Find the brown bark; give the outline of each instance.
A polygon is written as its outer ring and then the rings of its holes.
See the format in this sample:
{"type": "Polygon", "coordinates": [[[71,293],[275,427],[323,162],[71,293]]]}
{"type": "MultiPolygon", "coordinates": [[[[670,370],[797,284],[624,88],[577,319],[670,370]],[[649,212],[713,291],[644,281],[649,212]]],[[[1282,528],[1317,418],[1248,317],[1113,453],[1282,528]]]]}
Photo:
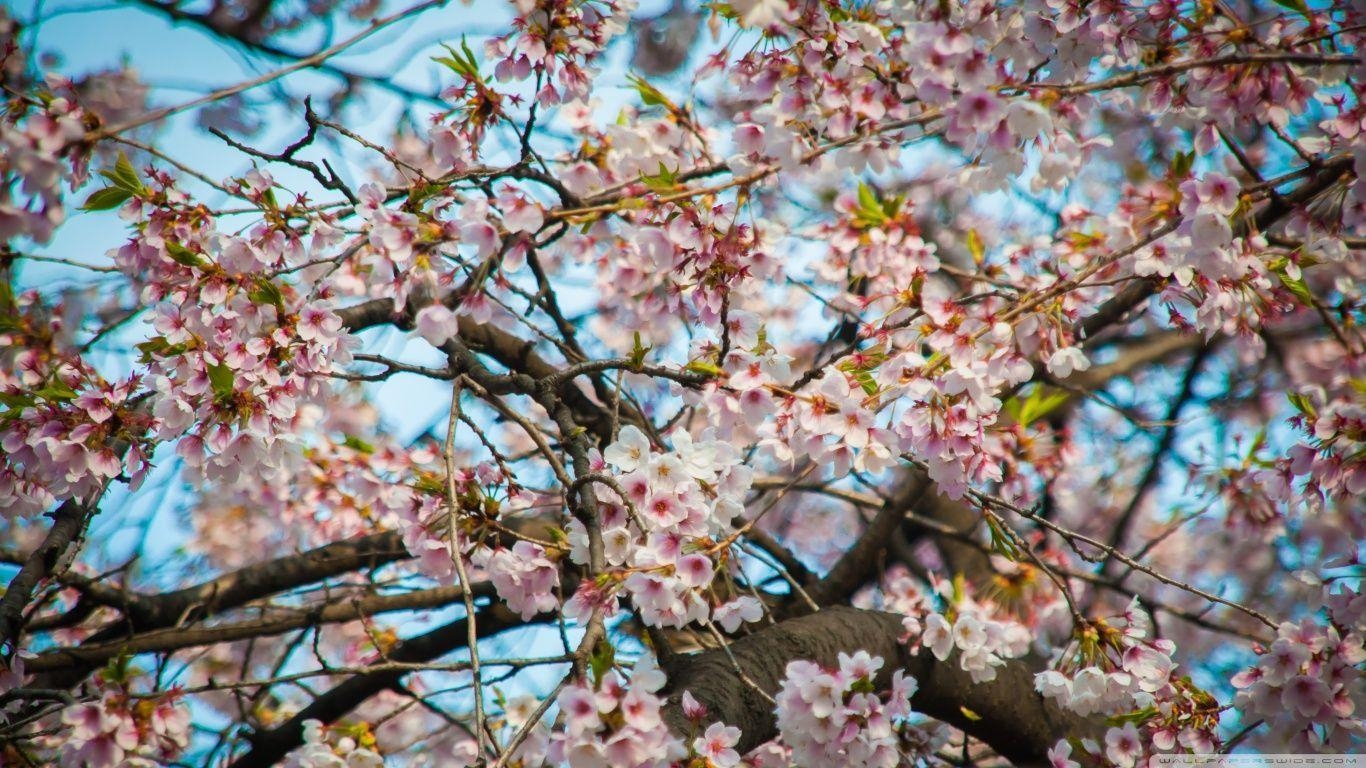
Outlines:
{"type": "MultiPolygon", "coordinates": [[[[1023,661],[1009,661],[991,682],[976,683],[959,667],[957,654],[940,663],[927,650],[913,655],[897,639],[903,634],[900,615],[842,607],[834,607],[770,627],[732,643],[729,651],[749,679],[770,696],[777,691],[788,662],[804,658],[832,667],[838,664],[838,654],[864,650],[886,660],[876,684],[886,689],[895,669],[900,668],[917,679],[919,687],[911,702],[915,710],[957,727],[990,746],[1017,765],[1037,765],[1046,762],[1046,751],[1064,736],[1095,736],[1104,724],[1066,712],[1034,691],[1032,669],[1023,661]]],[[[744,752],[777,735],[773,706],[740,677],[726,651],[718,649],[679,658],[670,674],[665,718],[671,729],[684,737],[695,730],[682,713],[681,698],[686,690],[707,707],[709,721],[721,721],[742,729],[739,751],[744,752]]]]}
{"type": "MultiPolygon", "coordinates": [[[[122,654],[163,653],[182,649],[279,635],[296,629],[358,620],[385,613],[430,609],[456,604],[464,595],[460,587],[445,586],[393,595],[358,595],[303,609],[275,610],[260,618],[206,626],[172,627],[140,633],[132,637],[98,643],[87,642],[80,645],[48,651],[26,661],[26,670],[30,672],[68,671],[96,666],[122,654]]],[[[475,594],[485,598],[494,592],[489,583],[475,584],[475,594]]]]}

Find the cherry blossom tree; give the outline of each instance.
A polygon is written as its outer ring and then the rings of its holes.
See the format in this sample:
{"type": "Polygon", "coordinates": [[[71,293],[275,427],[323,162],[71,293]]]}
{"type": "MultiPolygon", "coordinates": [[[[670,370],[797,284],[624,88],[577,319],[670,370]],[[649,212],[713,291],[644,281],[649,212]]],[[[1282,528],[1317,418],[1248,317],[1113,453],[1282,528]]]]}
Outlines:
{"type": "Polygon", "coordinates": [[[1351,751],[1363,747],[1366,503],[1366,113],[1361,104],[1366,16],[1351,0],[966,0],[736,0],[637,8],[634,0],[517,0],[502,4],[136,0],[128,5],[251,62],[241,80],[192,95],[142,80],[134,57],[108,69],[69,72],[45,47],[51,11],[0,12],[0,72],[8,99],[0,126],[0,562],[0,764],[71,766],[832,766],[971,765],[1137,766],[1162,753],[1351,751]],[[182,143],[193,135],[238,170],[225,179],[182,143]]]}

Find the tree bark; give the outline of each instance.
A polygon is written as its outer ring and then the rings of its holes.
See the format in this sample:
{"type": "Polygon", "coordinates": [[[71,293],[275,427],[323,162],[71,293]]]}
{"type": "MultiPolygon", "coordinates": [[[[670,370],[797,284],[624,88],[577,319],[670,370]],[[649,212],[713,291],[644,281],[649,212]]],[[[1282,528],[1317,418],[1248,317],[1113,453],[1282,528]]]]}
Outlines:
{"type": "MultiPolygon", "coordinates": [[[[898,667],[917,679],[919,687],[911,702],[915,710],[956,727],[987,744],[1017,765],[1046,764],[1046,751],[1066,736],[1097,736],[1104,725],[1063,710],[1034,691],[1033,671],[1025,661],[1012,661],[997,669],[997,679],[977,684],[959,666],[957,653],[941,663],[927,649],[913,655],[898,641],[903,632],[900,615],[835,606],[818,613],[786,621],[734,642],[729,651],[748,679],[769,695],[775,694],[790,660],[809,660],[832,667],[838,664],[838,654],[864,650],[886,660],[876,683],[883,689],[889,687],[892,674],[898,667]]],[[[665,721],[674,732],[687,738],[695,729],[682,713],[681,700],[685,690],[707,707],[709,721],[720,721],[742,729],[738,749],[743,753],[778,735],[772,705],[740,677],[725,650],[718,649],[678,658],[669,673],[665,721]]]]}

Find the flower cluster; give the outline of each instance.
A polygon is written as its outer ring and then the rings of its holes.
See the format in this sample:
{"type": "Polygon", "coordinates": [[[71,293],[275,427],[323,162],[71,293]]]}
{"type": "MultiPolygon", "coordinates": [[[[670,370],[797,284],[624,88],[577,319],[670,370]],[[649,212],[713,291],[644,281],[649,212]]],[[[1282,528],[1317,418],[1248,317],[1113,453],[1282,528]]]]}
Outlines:
{"type": "Polygon", "coordinates": [[[1005,664],[1005,659],[1018,658],[1028,652],[1032,636],[1029,628],[988,600],[978,600],[968,593],[963,583],[934,579],[930,595],[924,594],[903,570],[893,574],[883,588],[883,608],[906,615],[902,623],[906,631],[903,641],[909,643],[913,651],[928,649],[939,661],[945,661],[957,648],[959,666],[977,682],[995,680],[997,668],[1005,664]],[[946,605],[942,613],[932,607],[935,596],[946,605]]]}
{"type": "Polygon", "coordinates": [[[542,84],[534,99],[548,106],[585,97],[589,94],[592,67],[610,40],[625,31],[635,0],[599,0],[587,2],[516,0],[513,4],[518,15],[513,23],[516,32],[491,41],[488,46],[488,53],[497,60],[496,73],[500,79],[530,79],[533,74],[542,84]]]}
{"type": "MultiPolygon", "coordinates": [[[[1267,648],[1261,649],[1256,664],[1234,676],[1231,682],[1239,689],[1234,704],[1249,715],[1265,719],[1276,736],[1299,752],[1341,752],[1366,732],[1366,723],[1356,709],[1366,690],[1360,667],[1366,659],[1362,636],[1353,630],[1344,631],[1337,626],[1306,619],[1298,623],[1285,622],[1278,628],[1276,640],[1267,648]]],[[[1340,598],[1333,602],[1351,605],[1340,598]]]]}
{"type": "Polygon", "coordinates": [[[4,385],[11,409],[0,415],[0,447],[6,458],[0,466],[0,505],[8,516],[21,517],[43,510],[58,500],[94,498],[106,483],[127,471],[135,487],[146,476],[150,448],[142,436],[151,419],[130,407],[130,394],[136,389],[136,377],[114,384],[103,382],[94,372],[63,363],[43,386],[4,385]],[[113,446],[122,439],[130,442],[121,456],[113,446]]]}
{"type": "MultiPolygon", "coordinates": [[[[643,342],[663,345],[674,339],[687,321],[702,323],[720,333],[721,310],[728,303],[735,308],[760,288],[759,280],[781,280],[781,262],[771,256],[770,246],[761,229],[747,219],[742,208],[729,201],[706,207],[685,207],[672,203],[652,205],[611,229],[605,225],[564,237],[563,248],[579,262],[590,263],[598,270],[599,314],[590,325],[612,344],[629,350],[633,338],[614,329],[637,328],[643,342]]],[[[670,123],[666,129],[628,138],[609,130],[602,140],[608,147],[623,148],[619,164],[628,180],[637,173],[658,174],[661,167],[683,166],[679,155],[698,154],[694,138],[670,123]]]]}
{"type": "Polygon", "coordinates": [[[683,743],[668,730],[661,717],[663,701],[656,693],[667,681],[652,657],[645,656],[637,661],[628,680],[624,682],[615,671],[608,671],[595,686],[582,681],[565,686],[557,700],[565,727],[553,734],[548,756],[554,764],[566,764],[573,768],[604,768],[611,766],[665,767],[685,756],[688,752],[683,743]]]}
{"type": "Polygon", "coordinates": [[[917,690],[917,681],[898,669],[891,676],[891,689],[885,700],[878,695],[874,681],[885,661],[860,650],[851,656],[840,652],[837,669],[828,669],[809,661],[794,661],[789,663],[775,700],[778,729],[783,742],[791,749],[793,763],[812,768],[833,768],[837,766],[856,766],[870,768],[891,768],[902,761],[899,732],[904,721],[912,712],[910,700],[917,690]]]}
{"type": "Polygon", "coordinates": [[[554,591],[559,587],[559,568],[541,545],[525,541],[518,541],[509,549],[477,549],[470,562],[485,569],[500,597],[525,620],[554,609],[559,603],[554,591]]]}
{"type": "Polygon", "coordinates": [[[1220,708],[1216,700],[1184,677],[1175,676],[1174,645],[1170,640],[1151,638],[1151,622],[1135,597],[1122,615],[1088,623],[1060,653],[1052,668],[1036,675],[1035,687],[1042,695],[1083,716],[1106,715],[1125,721],[1107,730],[1104,751],[1110,761],[1125,768],[1131,768],[1144,753],[1180,751],[1202,753],[1214,751],[1219,743],[1217,732],[1220,708]]]}
{"type": "Polygon", "coordinates": [[[306,720],[303,725],[303,745],[288,754],[282,764],[286,768],[382,768],[384,761],[380,754],[374,750],[374,740],[367,729],[328,728],[317,720],[306,720]],[[328,735],[335,735],[336,739],[329,744],[328,735]],[[356,734],[348,733],[356,730],[356,734]]]}
{"type": "Polygon", "coordinates": [[[1309,443],[1295,446],[1290,453],[1289,470],[1293,475],[1307,477],[1310,490],[1322,498],[1344,500],[1355,498],[1366,492],[1366,403],[1358,392],[1350,391],[1336,392],[1331,397],[1323,387],[1311,386],[1291,394],[1291,401],[1299,411],[1295,420],[1309,434],[1309,443]]]}
{"type": "Polygon", "coordinates": [[[50,740],[50,746],[58,748],[58,764],[64,768],[112,768],[129,765],[163,763],[177,757],[189,744],[190,712],[174,691],[154,698],[135,697],[122,685],[99,678],[98,684],[99,699],[66,707],[61,714],[63,734],[50,740]]]}
{"type": "MultiPolygon", "coordinates": [[[[298,233],[280,224],[263,223],[244,236],[226,235],[165,176],[154,172],[144,183],[130,166],[120,172],[129,198],[121,212],[138,225],[137,234],[113,254],[116,266],[141,289],[141,300],[151,308],[156,335],[140,346],[153,396],[154,434],[162,442],[180,438],[176,452],[205,479],[225,481],[270,475],[287,465],[285,438],[305,427],[304,404],[319,397],[324,387],[321,377],[349,360],[340,320],[325,297],[299,296],[291,287],[264,276],[304,255],[298,233]]],[[[263,200],[271,200],[269,174],[259,173],[244,182],[263,200]]]]}
{"type": "Polygon", "coordinates": [[[0,122],[0,241],[13,242],[26,238],[45,244],[65,218],[61,189],[63,182],[72,176],[72,147],[85,133],[82,110],[66,97],[57,97],[19,123],[0,122]]]}
{"type": "MultiPolygon", "coordinates": [[[[714,617],[707,595],[725,548],[715,543],[733,531],[733,521],[743,508],[743,500],[752,482],[752,470],[740,463],[738,452],[731,443],[709,439],[695,440],[684,430],[672,434],[673,451],[656,451],[640,429],[627,425],[603,453],[602,464],[615,469],[614,485],[625,494],[620,497],[610,488],[598,492],[603,521],[604,560],[612,570],[608,580],[619,583],[631,599],[646,625],[680,627],[714,617]]],[[[739,600],[719,607],[715,618],[729,626],[759,618],[758,606],[739,600]]],[[[570,559],[583,565],[589,562],[588,537],[583,525],[576,520],[569,525],[570,559]]],[[[598,585],[586,584],[567,607],[574,615],[605,602],[598,585]]]]}
{"type": "Polygon", "coordinates": [[[420,571],[437,577],[450,573],[451,562],[444,538],[433,539],[424,523],[434,520],[443,495],[432,480],[420,488],[438,454],[430,444],[403,448],[369,433],[365,426],[343,418],[355,404],[351,398],[337,397],[306,408],[310,412],[331,414],[316,421],[318,434],[307,448],[288,457],[288,471],[257,478],[255,482],[235,485],[202,499],[196,510],[193,550],[210,555],[219,566],[240,567],[257,555],[241,548],[241,536],[248,535],[263,546],[278,546],[285,549],[306,548],[371,532],[377,528],[400,529],[420,571]]]}

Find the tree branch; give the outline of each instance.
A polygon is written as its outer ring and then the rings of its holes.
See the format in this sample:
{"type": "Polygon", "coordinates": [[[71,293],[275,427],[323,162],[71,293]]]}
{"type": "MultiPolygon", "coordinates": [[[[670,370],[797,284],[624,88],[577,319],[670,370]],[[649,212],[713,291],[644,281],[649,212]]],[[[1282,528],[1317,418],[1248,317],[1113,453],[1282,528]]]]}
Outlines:
{"type": "Polygon", "coordinates": [[[789,620],[736,641],[726,650],[718,649],[680,658],[670,681],[664,718],[678,735],[688,735],[693,728],[681,711],[682,694],[687,690],[708,709],[710,719],[722,721],[742,729],[738,751],[747,751],[778,735],[771,703],[741,680],[735,669],[735,661],[765,694],[775,694],[789,661],[803,659],[835,667],[838,654],[864,650],[887,661],[876,682],[883,690],[890,685],[891,672],[900,667],[916,678],[920,686],[912,701],[915,710],[959,728],[986,743],[1018,765],[1045,764],[1047,750],[1064,736],[1092,736],[1103,730],[1103,725],[1065,711],[1034,691],[1033,672],[1023,661],[1013,661],[998,669],[995,681],[975,684],[968,673],[961,670],[956,654],[942,663],[926,650],[912,656],[898,640],[903,632],[900,615],[834,606],[815,614],[789,620]]]}
{"type": "MultiPolygon", "coordinates": [[[[255,619],[212,626],[192,627],[172,627],[140,633],[130,638],[100,643],[89,643],[47,651],[26,661],[26,671],[33,672],[69,669],[99,665],[121,654],[158,653],[248,639],[276,636],[297,629],[332,623],[348,622],[384,613],[435,608],[452,604],[463,597],[464,591],[460,587],[447,586],[392,595],[372,595],[344,597],[329,603],[295,609],[255,619]]],[[[490,583],[475,584],[474,594],[486,597],[494,594],[490,583]]]]}
{"type": "Polygon", "coordinates": [[[40,545],[29,555],[6,589],[0,603],[0,655],[7,661],[17,649],[18,641],[24,625],[24,612],[35,589],[42,580],[54,574],[67,551],[77,545],[81,534],[93,513],[94,507],[74,500],[67,500],[52,513],[53,524],[40,545]]]}
{"type": "MultiPolygon", "coordinates": [[[[267,768],[282,759],[288,752],[302,743],[303,722],[314,718],[326,724],[334,722],[368,699],[384,690],[393,688],[411,670],[383,668],[375,671],[355,675],[323,694],[280,726],[247,736],[252,748],[231,763],[229,768],[267,768]]],[[[424,634],[402,641],[393,647],[381,662],[388,663],[419,664],[430,662],[456,649],[465,647],[468,634],[468,618],[461,618],[424,634]]],[[[494,601],[476,615],[477,636],[483,639],[510,629],[549,618],[543,616],[524,621],[499,601],[494,601]]]]}
{"type": "MultiPolygon", "coordinates": [[[[922,503],[934,490],[928,476],[921,470],[913,468],[896,494],[891,498],[887,499],[857,541],[841,557],[821,580],[807,588],[807,594],[817,605],[827,606],[844,601],[862,586],[870,577],[878,572],[879,555],[886,550],[894,532],[912,508],[922,503]]],[[[792,606],[799,609],[805,605],[804,601],[793,600],[792,606]]]]}

